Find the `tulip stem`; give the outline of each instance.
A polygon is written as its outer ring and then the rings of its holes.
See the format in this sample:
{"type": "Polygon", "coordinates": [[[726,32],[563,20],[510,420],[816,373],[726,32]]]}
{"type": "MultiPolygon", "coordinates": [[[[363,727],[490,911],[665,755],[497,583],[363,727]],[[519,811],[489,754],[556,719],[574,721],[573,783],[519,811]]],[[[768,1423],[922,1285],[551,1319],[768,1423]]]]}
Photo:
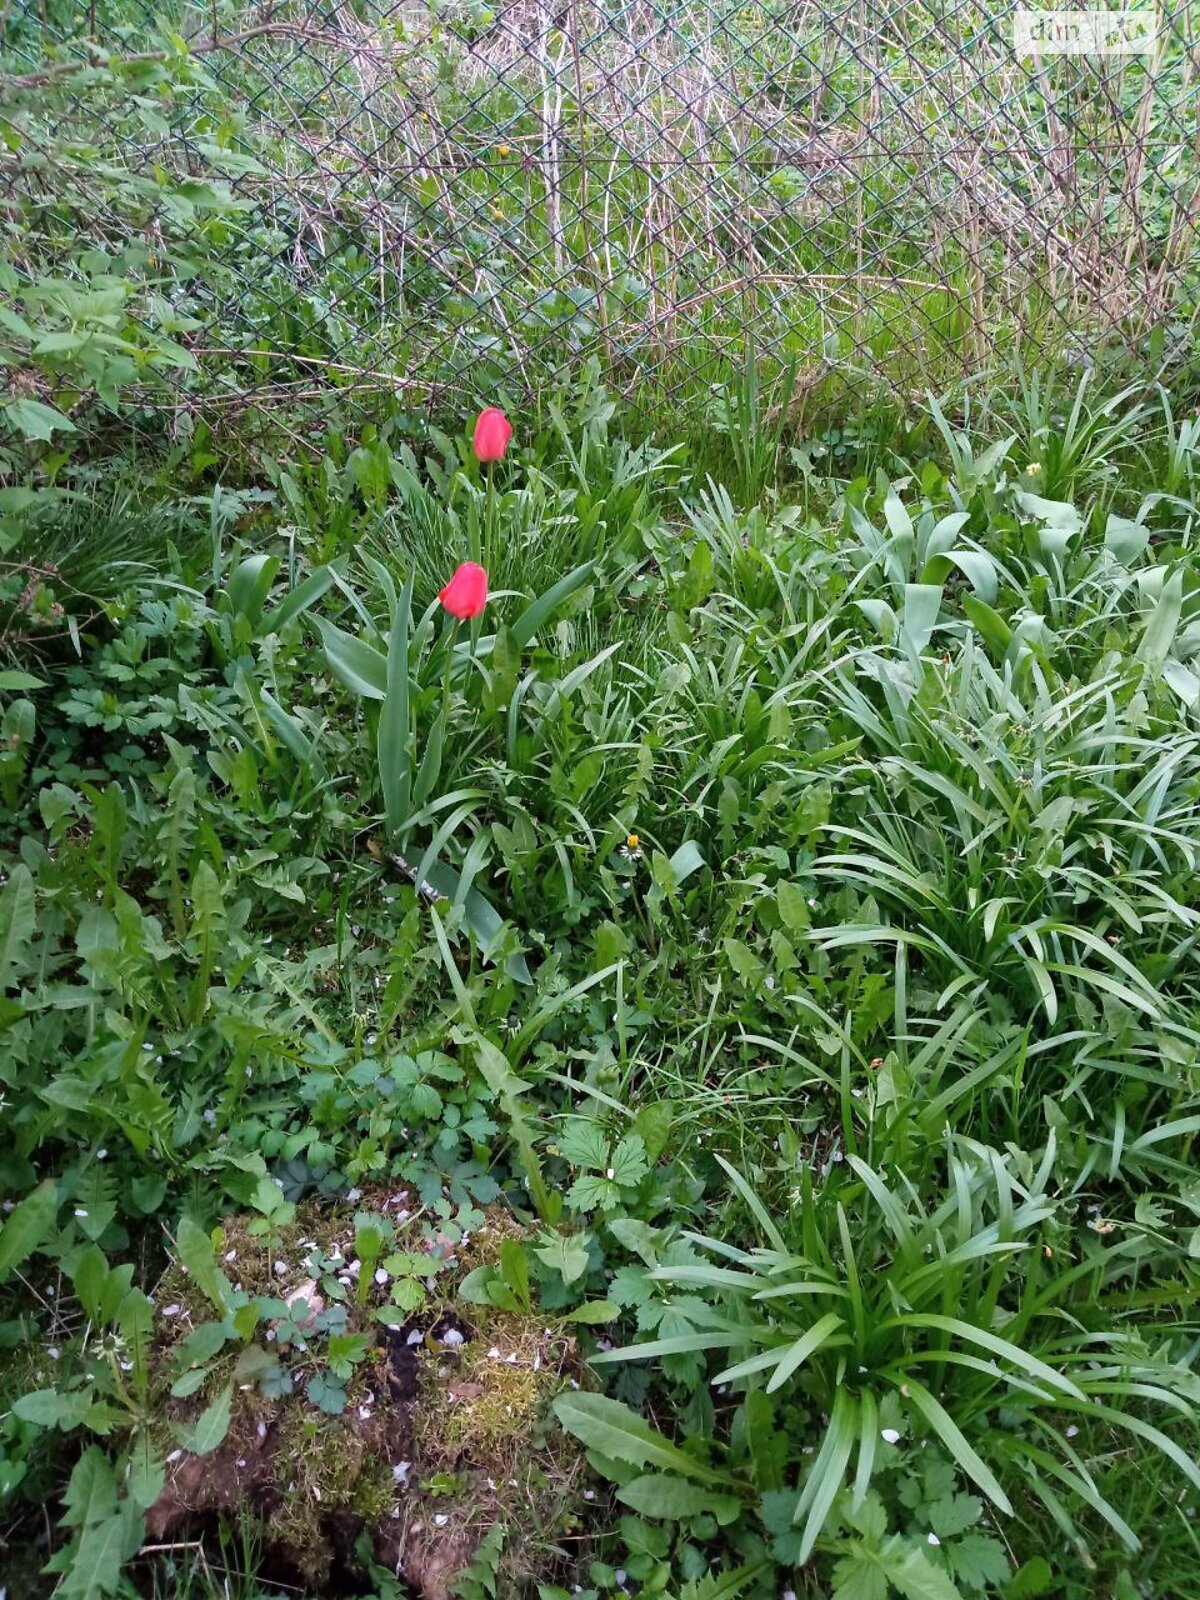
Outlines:
{"type": "Polygon", "coordinates": [[[491,573],[494,541],[495,537],[496,496],[493,465],[489,463],[487,470],[487,505],[483,566],[491,573]]]}
{"type": "Polygon", "coordinates": [[[451,679],[453,656],[457,627],[457,619],[451,616],[446,641],[446,659],[443,683],[442,700],[443,710],[448,727],[450,716],[450,702],[452,690],[451,679]]]}
{"type": "MultiPolygon", "coordinates": [[[[480,559],[483,566],[487,572],[492,573],[492,553],[495,542],[496,494],[494,475],[494,463],[488,462],[487,467],[487,504],[483,536],[483,549],[480,559]]],[[[482,622],[481,617],[477,616],[471,620],[470,635],[472,661],[480,637],[482,622]]]]}

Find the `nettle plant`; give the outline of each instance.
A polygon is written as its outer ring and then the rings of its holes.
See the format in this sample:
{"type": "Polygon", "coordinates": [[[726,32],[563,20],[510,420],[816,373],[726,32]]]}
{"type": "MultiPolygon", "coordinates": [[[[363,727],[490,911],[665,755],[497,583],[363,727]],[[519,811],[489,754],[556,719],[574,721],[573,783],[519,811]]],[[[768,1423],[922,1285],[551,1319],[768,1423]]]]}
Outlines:
{"type": "MultiPolygon", "coordinates": [[[[0,468],[21,468],[32,456],[57,467],[102,412],[114,416],[128,407],[134,387],[182,381],[198,364],[186,341],[203,327],[200,302],[220,271],[217,245],[232,219],[249,207],[232,193],[227,179],[262,170],[252,158],[231,148],[240,118],[225,106],[220,88],[170,29],[148,42],[158,47],[87,63],[63,61],[25,82],[17,75],[7,85],[3,138],[20,174],[13,192],[20,249],[0,250],[0,323],[6,335],[0,359],[0,468]],[[191,154],[185,171],[164,160],[137,166],[128,153],[148,141],[158,146],[168,117],[189,123],[191,154]],[[80,230],[79,216],[108,218],[108,229],[80,230]],[[77,114],[82,105],[89,109],[81,132],[77,114]]],[[[37,491],[8,489],[6,498],[37,491]]]]}

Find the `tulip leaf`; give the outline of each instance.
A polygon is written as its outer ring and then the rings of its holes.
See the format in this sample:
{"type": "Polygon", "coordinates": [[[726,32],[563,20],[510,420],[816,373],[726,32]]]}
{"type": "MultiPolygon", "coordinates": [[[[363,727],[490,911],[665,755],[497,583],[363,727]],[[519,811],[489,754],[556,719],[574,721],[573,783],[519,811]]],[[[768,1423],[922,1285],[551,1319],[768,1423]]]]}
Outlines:
{"type": "Polygon", "coordinates": [[[273,633],[280,633],[287,623],[311,607],[335,582],[335,571],[327,565],[318,569],[288,593],[263,619],[273,633]]]}
{"type": "Polygon", "coordinates": [[[333,673],[351,691],[366,698],[382,701],[386,697],[388,668],[387,659],[371,645],[344,632],[323,618],[316,618],[322,636],[326,658],[333,673]]]}
{"type": "Polygon", "coordinates": [[[446,722],[444,707],[434,720],[425,743],[413,790],[412,801],[414,807],[420,808],[429,797],[441,772],[446,722]]]}
{"type": "Polygon", "coordinates": [[[236,617],[245,617],[252,626],[256,626],[262,614],[262,610],[280,566],[280,558],[259,552],[244,559],[231,574],[225,593],[230,612],[236,617]]]}
{"type": "Polygon", "coordinates": [[[541,628],[561,605],[589,579],[594,571],[595,563],[590,561],[576,568],[553,585],[527,607],[511,626],[511,635],[519,648],[525,648],[541,628]]]}
{"type": "MultiPolygon", "coordinates": [[[[489,957],[503,929],[503,920],[492,904],[479,890],[471,886],[461,900],[464,919],[483,954],[489,957]]],[[[440,862],[433,862],[426,871],[424,878],[438,893],[453,901],[459,898],[461,887],[460,873],[440,862]]],[[[523,984],[532,984],[532,979],[524,954],[519,950],[511,953],[505,962],[505,969],[510,977],[523,984]]]]}

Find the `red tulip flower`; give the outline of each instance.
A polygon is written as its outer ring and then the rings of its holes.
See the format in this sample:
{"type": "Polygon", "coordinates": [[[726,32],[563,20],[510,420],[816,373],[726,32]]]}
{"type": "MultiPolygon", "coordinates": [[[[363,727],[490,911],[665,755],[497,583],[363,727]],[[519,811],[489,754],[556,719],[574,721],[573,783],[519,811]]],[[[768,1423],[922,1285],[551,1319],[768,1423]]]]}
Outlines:
{"type": "Polygon", "coordinates": [[[464,562],[457,568],[450,581],[440,592],[439,598],[447,613],[460,620],[468,620],[482,613],[486,605],[488,593],[488,581],[485,569],[476,562],[464,562]]]}
{"type": "Polygon", "coordinates": [[[508,444],[513,432],[512,426],[503,411],[497,407],[489,407],[481,412],[475,425],[473,447],[478,460],[483,464],[490,464],[504,458],[508,444]]]}

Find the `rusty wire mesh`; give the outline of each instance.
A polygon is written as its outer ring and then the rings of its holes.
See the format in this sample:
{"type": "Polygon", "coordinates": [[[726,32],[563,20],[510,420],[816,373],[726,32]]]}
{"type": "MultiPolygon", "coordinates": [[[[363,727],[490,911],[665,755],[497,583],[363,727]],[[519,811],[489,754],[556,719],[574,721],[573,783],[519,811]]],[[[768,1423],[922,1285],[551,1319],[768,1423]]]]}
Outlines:
{"type": "Polygon", "coordinates": [[[612,380],[678,394],[755,350],[795,364],[802,383],[833,373],[904,389],[941,383],[999,358],[1048,356],[1086,363],[1102,342],[1137,350],[1154,328],[1185,336],[1196,300],[1200,186],[1194,6],[1166,0],[1151,54],[1017,59],[1009,7],[980,0],[498,0],[493,10],[471,0],[198,0],[163,8],[140,0],[10,0],[0,37],[0,104],[8,153],[1,157],[8,259],[28,273],[29,239],[96,235],[111,254],[130,233],[144,243],[141,313],[175,330],[205,380],[239,390],[367,380],[423,392],[535,389],[594,353],[612,380]],[[227,182],[234,204],[218,214],[156,197],[164,171],[179,180],[227,182]],[[115,215],[97,177],[107,163],[157,180],[140,212],[115,215]],[[167,59],[175,76],[151,83],[140,113],[138,74],[167,59]]]}

